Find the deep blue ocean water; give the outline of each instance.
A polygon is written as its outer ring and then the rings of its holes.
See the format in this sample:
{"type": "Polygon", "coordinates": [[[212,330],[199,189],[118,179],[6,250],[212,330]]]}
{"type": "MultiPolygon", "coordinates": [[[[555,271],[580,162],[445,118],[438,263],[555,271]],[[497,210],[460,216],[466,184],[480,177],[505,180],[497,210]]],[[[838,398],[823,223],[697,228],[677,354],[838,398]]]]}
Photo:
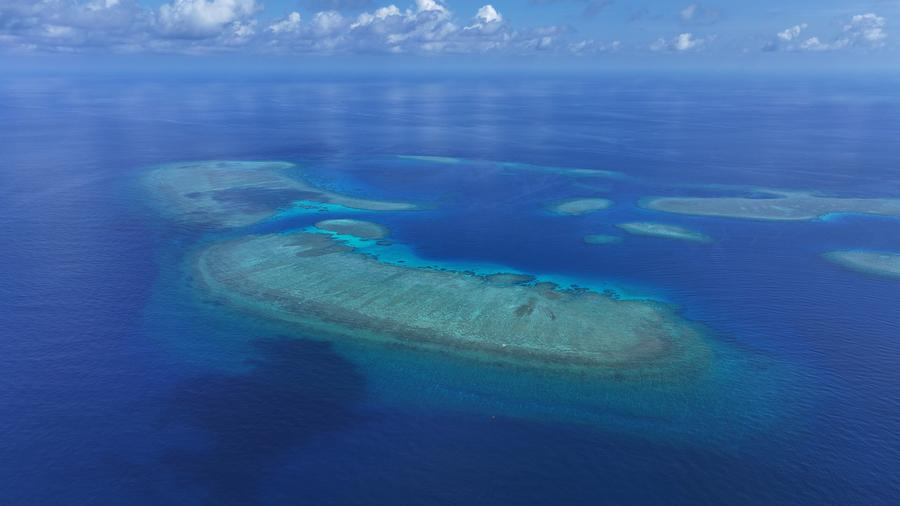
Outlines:
{"type": "MultiPolygon", "coordinates": [[[[808,222],[764,222],[666,215],[637,208],[638,199],[651,195],[714,194],[724,188],[794,188],[850,196],[900,196],[900,82],[883,78],[618,75],[604,78],[544,77],[429,79],[255,77],[5,77],[0,87],[0,504],[892,504],[900,494],[900,282],[847,271],[820,258],[824,250],[862,248],[900,251],[900,219],[844,215],[808,222]],[[350,194],[433,203],[429,212],[359,215],[390,226],[393,238],[424,264],[492,265],[589,284],[605,284],[674,304],[734,357],[703,390],[666,397],[468,364],[456,359],[310,337],[205,300],[187,280],[181,261],[194,245],[223,235],[174,225],[158,215],[137,183],[143,168],[178,160],[292,160],[312,182],[350,194]],[[612,224],[637,220],[662,221],[702,231],[717,239],[711,246],[632,236],[614,247],[582,244],[585,233],[618,233],[612,224]],[[575,178],[550,171],[500,170],[479,162],[454,165],[401,162],[393,156],[411,154],[620,171],[625,179],[575,178]],[[580,196],[603,196],[617,202],[610,211],[575,217],[552,216],[543,209],[549,202],[580,196]]],[[[297,216],[252,227],[255,232],[307,226],[319,216],[297,216]]]]}

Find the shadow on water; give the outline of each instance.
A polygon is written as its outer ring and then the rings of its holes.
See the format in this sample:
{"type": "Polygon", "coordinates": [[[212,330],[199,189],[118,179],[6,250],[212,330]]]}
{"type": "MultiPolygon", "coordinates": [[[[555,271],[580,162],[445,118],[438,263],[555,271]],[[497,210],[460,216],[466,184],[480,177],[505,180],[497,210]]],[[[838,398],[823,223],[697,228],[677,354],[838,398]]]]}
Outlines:
{"type": "Polygon", "coordinates": [[[265,469],[282,454],[322,433],[344,429],[363,420],[356,407],[364,395],[364,379],[349,362],[334,352],[329,343],[280,337],[260,340],[255,344],[260,353],[250,361],[252,368],[245,375],[211,374],[189,380],[178,386],[171,403],[170,421],[202,431],[207,442],[205,449],[172,449],[166,453],[165,462],[181,479],[188,479],[209,492],[209,504],[249,504],[257,501],[265,469]]]}

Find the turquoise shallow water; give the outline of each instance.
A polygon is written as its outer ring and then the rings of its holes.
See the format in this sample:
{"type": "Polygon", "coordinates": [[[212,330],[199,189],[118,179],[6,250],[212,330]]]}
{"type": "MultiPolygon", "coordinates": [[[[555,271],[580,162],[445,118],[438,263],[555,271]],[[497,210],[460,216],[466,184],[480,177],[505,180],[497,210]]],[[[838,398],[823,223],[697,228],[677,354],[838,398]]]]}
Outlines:
{"type": "MultiPolygon", "coordinates": [[[[392,216],[428,223],[443,213],[452,215],[460,205],[445,201],[441,207],[426,204],[426,210],[400,213],[370,212],[323,204],[300,202],[254,226],[197,236],[169,252],[160,264],[169,279],[157,288],[160,302],[169,300],[174,293],[181,293],[192,309],[172,310],[176,314],[205,314],[209,322],[223,322],[248,329],[268,328],[266,333],[323,340],[332,344],[366,376],[372,406],[463,413],[467,416],[521,418],[544,423],[571,423],[592,431],[612,431],[645,438],[737,448],[754,437],[811,408],[778,386],[814,380],[808,371],[802,373],[798,366],[754,350],[717,340],[713,329],[696,324],[711,349],[710,366],[698,375],[689,371],[665,380],[606,377],[593,377],[582,372],[566,372],[512,367],[508,364],[469,360],[449,350],[418,350],[338,336],[319,335],[286,323],[258,320],[259,314],[241,314],[238,308],[218,302],[191,281],[194,253],[222,240],[254,234],[303,232],[325,234],[381,262],[410,268],[468,272],[482,276],[499,273],[534,274],[537,282],[551,281],[563,288],[587,288],[623,299],[654,301],[673,304],[650,291],[627,288],[583,274],[579,276],[526,271],[485,261],[424,258],[409,244],[364,239],[324,231],[309,224],[325,217],[344,216],[389,223],[392,216]]],[[[376,189],[331,182],[326,188],[369,198],[381,198],[376,189]]],[[[465,160],[424,159],[425,164],[413,170],[427,171],[466,164],[465,160]]],[[[379,170],[390,171],[397,162],[407,171],[408,157],[386,157],[379,170]]],[[[315,181],[316,165],[298,161],[305,169],[296,176],[315,181]]],[[[533,206],[530,215],[544,214],[540,198],[522,199],[533,206]]],[[[565,185],[576,171],[549,171],[565,185]]],[[[548,221],[564,223],[577,217],[550,215],[548,221]]],[[[245,338],[230,344],[239,348],[250,346],[245,338]]],[[[353,161],[352,166],[366,166],[365,158],[353,161]]],[[[491,163],[490,167],[505,167],[513,164],[491,163]]],[[[149,323],[160,319],[151,315],[149,323]]],[[[550,241],[545,247],[557,247],[550,241]]],[[[254,335],[248,330],[241,335],[254,335]]]]}
{"type": "MultiPolygon", "coordinates": [[[[247,370],[245,354],[260,333],[323,340],[330,343],[366,377],[369,400],[373,409],[418,410],[453,413],[480,418],[520,418],[542,423],[574,424],[590,431],[610,431],[658,440],[737,448],[784,421],[797,416],[810,407],[778,389],[778,384],[814,381],[809,372],[751,349],[742,349],[710,339],[715,357],[710,369],[697,378],[693,374],[681,380],[664,381],[604,378],[496,364],[463,358],[449,351],[428,351],[379,344],[364,340],[308,334],[289,324],[265,319],[216,302],[190,283],[191,266],[173,259],[189,257],[194,245],[174,249],[165,260],[153,312],[146,317],[150,335],[179,337],[165,343],[181,355],[209,366],[210,348],[228,350],[218,367],[233,373],[247,370]],[[193,340],[172,329],[187,324],[160,315],[191,314],[190,328],[199,335],[193,340]],[[208,328],[227,329],[233,337],[210,344],[202,334],[208,328]]],[[[347,244],[358,246],[369,255],[373,241],[351,240],[347,244]]],[[[418,259],[412,268],[434,268],[433,264],[418,259]]],[[[472,268],[474,264],[447,265],[443,269],[472,268]]],[[[480,265],[481,273],[495,273],[492,265],[480,265]]],[[[233,231],[227,237],[241,234],[233,231]]]]}
{"type": "Polygon", "coordinates": [[[590,503],[889,504],[897,494],[898,412],[897,281],[852,272],[821,259],[822,251],[857,249],[900,251],[897,219],[850,215],[806,222],[776,223],[665,215],[638,207],[641,197],[702,192],[713,195],[761,187],[816,189],[827,194],[898,197],[894,137],[900,133],[898,102],[888,86],[836,80],[821,82],[622,79],[572,84],[561,94],[553,83],[466,82],[422,88],[420,82],[52,81],[0,81],[1,126],[0,233],[10,247],[0,249],[2,431],[1,502],[7,504],[89,503],[97,498],[121,504],[283,503],[576,504],[590,503]],[[183,259],[201,245],[246,234],[304,229],[326,216],[374,220],[390,228],[393,246],[358,245],[386,260],[482,272],[511,271],[673,303],[682,315],[702,326],[718,356],[714,367],[700,381],[666,386],[601,380],[491,365],[447,354],[313,335],[221,305],[194,289],[183,259]],[[416,213],[290,212],[244,230],[218,231],[173,224],[158,214],[134,185],[144,167],[180,160],[261,159],[295,161],[312,183],[355,196],[432,204],[416,213]],[[609,247],[584,244],[583,235],[615,232],[615,223],[659,221],[701,232],[715,239],[708,245],[632,235],[609,247]],[[554,170],[523,170],[488,163],[422,164],[394,157],[410,153],[551,167],[615,170],[624,177],[584,177],[554,170]],[[544,211],[547,203],[595,194],[615,201],[613,208],[582,216],[554,216],[544,211]],[[489,115],[458,106],[478,103],[493,89],[508,90],[489,115]],[[236,92],[253,106],[233,108],[236,92]]]}

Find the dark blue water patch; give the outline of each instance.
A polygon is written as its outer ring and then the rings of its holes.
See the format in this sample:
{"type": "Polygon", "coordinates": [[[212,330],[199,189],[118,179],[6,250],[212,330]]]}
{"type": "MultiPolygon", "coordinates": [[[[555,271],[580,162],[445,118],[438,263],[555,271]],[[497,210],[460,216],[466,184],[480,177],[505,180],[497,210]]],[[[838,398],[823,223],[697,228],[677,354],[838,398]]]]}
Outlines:
{"type": "Polygon", "coordinates": [[[368,432],[323,438],[292,458],[272,474],[265,496],[271,504],[304,500],[325,504],[345,504],[359,500],[358,490],[367,490],[366,501],[382,504],[698,504],[801,504],[813,497],[824,498],[823,503],[842,504],[864,495],[877,503],[888,504],[892,497],[871,492],[877,484],[822,470],[816,464],[762,440],[751,452],[729,457],[700,448],[682,447],[607,435],[582,429],[485,415],[481,417],[435,416],[410,410],[386,416],[368,432]],[[300,475],[308,485],[299,489],[292,487],[300,475]],[[392,446],[398,439],[407,442],[400,447],[392,446]],[[790,462],[786,465],[770,465],[774,462],[790,462]],[[721,482],[730,483],[727,489],[720,487],[721,482]]]}
{"type": "Polygon", "coordinates": [[[195,430],[203,448],[169,448],[162,462],[176,476],[175,481],[189,487],[195,487],[208,492],[207,501],[211,504],[250,504],[258,502],[261,484],[267,477],[269,467],[294,448],[301,448],[315,438],[327,433],[344,431],[365,421],[357,406],[365,395],[365,380],[352,365],[331,350],[330,343],[283,337],[256,341],[257,354],[250,359],[251,369],[244,374],[209,374],[187,380],[177,386],[165,414],[166,423],[183,424],[195,430]]]}

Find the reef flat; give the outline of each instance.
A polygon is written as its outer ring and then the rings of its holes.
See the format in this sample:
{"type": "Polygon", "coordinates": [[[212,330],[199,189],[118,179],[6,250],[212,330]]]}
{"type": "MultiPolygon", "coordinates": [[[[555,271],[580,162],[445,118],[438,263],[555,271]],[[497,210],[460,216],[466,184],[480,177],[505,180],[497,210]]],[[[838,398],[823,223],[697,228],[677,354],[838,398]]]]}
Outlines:
{"type": "Polygon", "coordinates": [[[341,206],[352,209],[375,211],[397,211],[418,209],[415,204],[356,198],[321,189],[291,176],[291,170],[296,166],[286,162],[244,161],[204,161],[170,164],[154,168],[144,175],[144,183],[157,199],[163,212],[177,219],[217,227],[236,227],[249,225],[270,217],[280,210],[298,203],[313,206],[317,203],[341,206]]]}
{"type": "Polygon", "coordinates": [[[550,211],[558,214],[569,215],[581,215],[609,208],[613,205],[613,201],[602,198],[581,198],[568,200],[555,204],[549,207],[550,211]]]}
{"type": "Polygon", "coordinates": [[[366,221],[350,219],[332,219],[330,220],[324,220],[316,223],[314,227],[339,234],[354,236],[363,239],[381,239],[385,237],[389,234],[388,229],[378,224],[366,221]]]}
{"type": "Polygon", "coordinates": [[[535,281],[535,276],[530,275],[511,273],[496,273],[484,276],[485,279],[493,283],[500,284],[526,284],[535,281]]]}
{"type": "Polygon", "coordinates": [[[621,229],[631,234],[697,242],[707,243],[712,242],[712,238],[704,234],[678,226],[658,223],[646,222],[630,222],[616,225],[621,229]]]}
{"type": "Polygon", "coordinates": [[[846,251],[835,251],[824,253],[823,257],[831,262],[855,271],[881,276],[895,278],[900,278],[900,253],[879,251],[848,250],[846,251]]]}
{"type": "Polygon", "coordinates": [[[622,300],[585,289],[561,289],[552,283],[526,283],[532,279],[523,275],[487,277],[465,272],[416,268],[385,263],[360,253],[328,234],[296,232],[239,238],[209,246],[193,256],[194,279],[219,300],[263,316],[297,324],[298,329],[342,337],[360,338],[429,349],[500,363],[581,370],[620,377],[661,378],[671,380],[704,371],[712,355],[707,343],[693,324],[679,317],[668,305],[652,301],[622,300]]]}
{"type": "Polygon", "coordinates": [[[810,220],[834,213],[849,213],[900,216],[900,198],[848,198],[819,196],[806,192],[801,192],[774,190],[762,190],[770,198],[724,197],[663,197],[644,199],[641,204],[645,208],[664,212],[695,215],[764,220],[810,220]]]}
{"type": "Polygon", "coordinates": [[[616,244],[622,242],[622,238],[617,236],[605,234],[591,234],[583,237],[583,241],[588,244],[597,245],[603,245],[616,244]]]}

